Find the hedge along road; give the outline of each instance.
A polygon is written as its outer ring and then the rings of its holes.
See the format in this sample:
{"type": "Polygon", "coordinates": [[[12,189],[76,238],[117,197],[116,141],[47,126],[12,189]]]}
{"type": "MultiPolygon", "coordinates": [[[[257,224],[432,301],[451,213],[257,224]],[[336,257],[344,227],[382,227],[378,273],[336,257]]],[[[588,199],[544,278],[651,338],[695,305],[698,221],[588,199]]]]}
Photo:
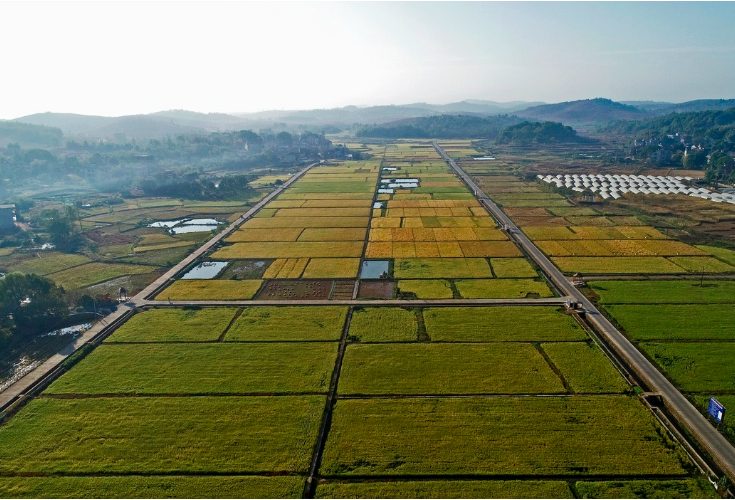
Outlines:
{"type": "Polygon", "coordinates": [[[735,481],[735,449],[683,395],[668,379],[661,374],[651,362],[646,359],[610,321],[606,319],[588,299],[570,283],[560,270],[525,236],[511,220],[471,179],[446,153],[434,139],[432,145],[474,193],[477,198],[493,215],[499,223],[507,227],[509,236],[520,245],[562,293],[582,304],[588,319],[617,353],[652,391],[661,395],[667,408],[675,417],[694,437],[731,481],[735,481]]]}
{"type": "Polygon", "coordinates": [[[150,303],[147,299],[168,283],[181,271],[216,245],[225,237],[250,218],[267,203],[277,196],[317,164],[317,162],[306,167],[294,175],[230,225],[160,277],[126,303],[120,305],[116,311],[101,320],[74,340],[60,351],[0,393],[0,411],[4,410],[20,398],[39,381],[56,368],[67,358],[112,325],[116,325],[125,320],[134,308],[143,306],[150,303]]]}

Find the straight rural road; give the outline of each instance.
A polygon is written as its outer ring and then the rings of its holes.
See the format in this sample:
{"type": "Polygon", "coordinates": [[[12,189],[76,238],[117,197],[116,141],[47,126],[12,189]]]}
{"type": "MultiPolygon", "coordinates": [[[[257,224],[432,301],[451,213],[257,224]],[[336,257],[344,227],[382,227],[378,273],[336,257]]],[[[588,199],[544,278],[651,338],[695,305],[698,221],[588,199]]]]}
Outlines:
{"type": "Polygon", "coordinates": [[[322,300],[224,300],[174,301],[146,301],[140,305],[155,306],[170,306],[174,307],[191,306],[284,306],[382,306],[419,307],[446,306],[563,306],[570,297],[550,297],[552,298],[534,299],[519,298],[515,299],[376,299],[322,300]]]}
{"type": "Polygon", "coordinates": [[[446,153],[435,140],[432,142],[435,148],[473,192],[483,206],[490,211],[500,224],[507,227],[509,236],[518,243],[544,272],[560,291],[582,305],[589,321],[652,392],[659,393],[662,397],[667,409],[695,438],[703,449],[710,455],[717,466],[728,476],[731,481],[735,481],[735,449],[657,368],[633,346],[631,342],[578,290],[574,287],[557,267],[551,262],[511,220],[471,179],[446,153]]]}

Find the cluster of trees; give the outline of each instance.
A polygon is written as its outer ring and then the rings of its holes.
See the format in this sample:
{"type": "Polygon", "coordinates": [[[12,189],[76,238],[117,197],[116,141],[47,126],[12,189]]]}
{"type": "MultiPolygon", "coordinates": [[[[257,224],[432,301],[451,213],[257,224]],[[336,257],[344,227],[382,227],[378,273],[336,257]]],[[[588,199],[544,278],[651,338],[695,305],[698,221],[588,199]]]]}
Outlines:
{"type": "Polygon", "coordinates": [[[439,115],[426,117],[412,118],[389,123],[378,126],[366,126],[357,130],[355,136],[360,137],[389,138],[445,138],[449,139],[478,138],[494,139],[501,130],[509,125],[520,122],[518,117],[505,115],[486,117],[470,115],[439,115]]]}
{"type": "Polygon", "coordinates": [[[524,122],[509,126],[500,132],[495,140],[496,144],[542,144],[559,143],[582,142],[588,141],[588,139],[581,138],[573,128],[556,122],[545,122],[541,123],[524,121],[524,122]]]}
{"type": "Polygon", "coordinates": [[[14,337],[31,337],[55,327],[68,316],[69,309],[64,298],[65,290],[47,278],[32,274],[13,273],[0,280],[0,344],[5,344],[14,337]]]}
{"type": "Polygon", "coordinates": [[[29,145],[51,147],[56,147],[60,145],[63,137],[63,133],[60,129],[53,127],[41,126],[11,121],[0,120],[0,144],[15,143],[21,143],[29,145]]]}
{"type": "Polygon", "coordinates": [[[200,173],[196,171],[186,172],[166,171],[157,174],[150,178],[142,181],[138,187],[147,195],[154,196],[166,196],[189,199],[223,200],[251,196],[255,190],[247,184],[252,176],[244,175],[232,175],[223,177],[218,180],[206,179],[201,178],[200,173]]]}

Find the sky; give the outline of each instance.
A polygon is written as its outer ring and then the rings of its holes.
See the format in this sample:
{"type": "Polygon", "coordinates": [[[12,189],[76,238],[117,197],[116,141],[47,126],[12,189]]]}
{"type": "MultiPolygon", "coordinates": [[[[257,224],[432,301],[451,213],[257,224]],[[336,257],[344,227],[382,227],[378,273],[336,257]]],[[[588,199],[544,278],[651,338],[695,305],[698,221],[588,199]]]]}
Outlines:
{"type": "Polygon", "coordinates": [[[49,2],[0,0],[0,119],[9,119],[45,111],[114,116],[178,109],[206,112],[252,112],[273,109],[309,109],[425,102],[441,104],[469,99],[556,102],[601,97],[622,101],[657,101],[680,102],[697,99],[735,98],[735,2],[269,2],[49,2]]]}

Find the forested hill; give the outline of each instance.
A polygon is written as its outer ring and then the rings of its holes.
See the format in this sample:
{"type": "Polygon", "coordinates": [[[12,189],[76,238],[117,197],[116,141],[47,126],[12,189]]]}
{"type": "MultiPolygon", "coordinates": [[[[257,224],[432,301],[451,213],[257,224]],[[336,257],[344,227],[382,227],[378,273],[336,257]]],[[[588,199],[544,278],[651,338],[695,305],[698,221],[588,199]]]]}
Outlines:
{"type": "Polygon", "coordinates": [[[574,129],[561,123],[549,122],[545,122],[541,123],[524,121],[524,122],[509,126],[500,132],[495,141],[498,144],[516,144],[520,145],[533,144],[570,143],[589,142],[590,140],[586,138],[579,137],[574,129]]]}
{"type": "Polygon", "coordinates": [[[551,121],[577,125],[603,124],[614,120],[631,120],[647,118],[653,116],[651,113],[628,105],[602,98],[591,99],[536,106],[516,113],[522,117],[542,121],[551,121]]]}
{"type": "Polygon", "coordinates": [[[481,117],[469,115],[440,115],[434,116],[407,119],[388,123],[378,126],[366,126],[359,129],[356,133],[356,137],[393,138],[435,138],[439,137],[451,139],[470,138],[481,138],[492,139],[496,137],[501,130],[509,125],[520,122],[518,117],[505,115],[486,117],[481,117]]]}
{"type": "Polygon", "coordinates": [[[691,142],[695,144],[711,141],[717,143],[722,142],[723,147],[728,145],[732,148],[735,144],[735,107],[724,110],[706,111],[686,113],[672,113],[662,117],[640,121],[629,121],[617,122],[600,128],[596,131],[603,133],[613,133],[623,135],[630,135],[640,138],[658,138],[664,134],[677,134],[691,136],[691,142]]]}
{"type": "Polygon", "coordinates": [[[36,147],[56,147],[60,145],[63,137],[62,131],[58,128],[0,120],[0,147],[4,147],[12,143],[19,144],[23,146],[36,147]]]}

